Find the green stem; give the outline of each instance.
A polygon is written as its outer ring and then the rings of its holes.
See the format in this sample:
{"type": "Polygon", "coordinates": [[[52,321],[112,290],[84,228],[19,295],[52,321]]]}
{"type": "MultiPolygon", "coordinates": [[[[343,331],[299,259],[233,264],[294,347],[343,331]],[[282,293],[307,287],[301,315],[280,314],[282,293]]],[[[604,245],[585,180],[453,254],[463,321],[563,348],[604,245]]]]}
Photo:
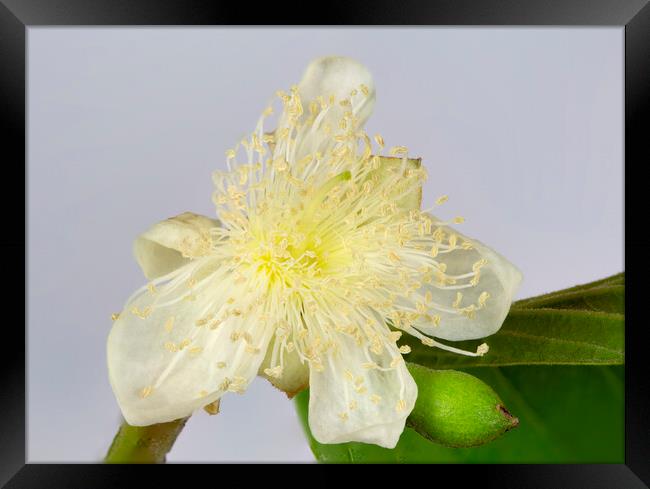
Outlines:
{"type": "Polygon", "coordinates": [[[189,418],[183,418],[170,422],[139,427],[123,422],[110,447],[104,461],[108,463],[165,463],[167,453],[171,450],[173,445],[189,418]]]}

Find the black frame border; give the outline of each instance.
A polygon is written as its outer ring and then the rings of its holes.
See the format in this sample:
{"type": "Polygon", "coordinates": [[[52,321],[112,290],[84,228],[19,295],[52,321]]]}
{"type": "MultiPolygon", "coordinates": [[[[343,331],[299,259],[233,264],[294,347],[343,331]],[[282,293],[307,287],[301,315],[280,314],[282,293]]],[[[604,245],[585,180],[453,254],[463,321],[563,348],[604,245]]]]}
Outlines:
{"type": "MultiPolygon", "coordinates": [[[[642,217],[647,205],[641,198],[647,190],[642,175],[642,164],[650,162],[650,135],[644,122],[650,118],[650,6],[646,0],[439,0],[424,2],[416,0],[360,2],[331,0],[318,7],[319,13],[298,18],[303,4],[278,4],[256,5],[190,0],[0,0],[0,91],[5,179],[23,181],[26,197],[26,32],[31,26],[129,26],[256,25],[311,26],[316,19],[323,25],[516,26],[619,26],[625,28],[625,207],[626,211],[625,244],[626,260],[635,264],[626,273],[626,313],[632,327],[626,328],[626,424],[625,465],[501,465],[463,466],[462,481],[504,488],[588,487],[592,489],[641,488],[650,486],[650,378],[647,374],[647,329],[643,321],[644,288],[650,267],[644,253],[650,246],[650,234],[639,226],[631,227],[635,210],[642,217]]],[[[125,466],[87,465],[26,464],[25,336],[19,331],[0,358],[0,485],[10,488],[29,487],[131,487],[125,466]]],[[[0,203],[4,204],[6,228],[14,232],[0,236],[0,251],[14,256],[23,254],[23,270],[26,276],[26,198],[23,202],[25,220],[21,221],[12,191],[20,192],[18,184],[3,186],[0,203]]],[[[436,480],[442,472],[458,481],[459,470],[453,466],[436,465],[436,480]]],[[[5,300],[12,305],[21,303],[18,287],[11,287],[5,300]]],[[[20,260],[9,259],[5,265],[13,276],[19,277],[20,260]]],[[[16,308],[5,305],[19,325],[16,308]]],[[[26,313],[27,288],[23,297],[26,313]]],[[[153,483],[157,475],[147,473],[153,483]]],[[[5,333],[11,329],[7,320],[5,333]]]]}

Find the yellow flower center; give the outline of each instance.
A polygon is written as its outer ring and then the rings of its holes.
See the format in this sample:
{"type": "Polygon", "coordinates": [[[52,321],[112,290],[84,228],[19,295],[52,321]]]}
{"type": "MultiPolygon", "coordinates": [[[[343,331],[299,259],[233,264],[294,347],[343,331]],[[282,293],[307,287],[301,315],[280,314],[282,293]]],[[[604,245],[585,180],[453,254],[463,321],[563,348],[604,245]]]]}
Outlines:
{"type": "Polygon", "coordinates": [[[350,180],[350,172],[346,171],[337,175],[321,186],[307,202],[299,212],[293,212],[282,209],[275,218],[269,215],[256,229],[250,231],[250,239],[244,247],[250,256],[250,265],[254,272],[265,274],[273,285],[279,283],[288,288],[298,289],[305,279],[321,278],[337,269],[352,265],[352,255],[339,234],[331,230],[323,229],[322,222],[316,219],[319,209],[331,193],[336,191],[339,186],[350,180]],[[283,219],[284,214],[293,214],[293,219],[283,219]]]}

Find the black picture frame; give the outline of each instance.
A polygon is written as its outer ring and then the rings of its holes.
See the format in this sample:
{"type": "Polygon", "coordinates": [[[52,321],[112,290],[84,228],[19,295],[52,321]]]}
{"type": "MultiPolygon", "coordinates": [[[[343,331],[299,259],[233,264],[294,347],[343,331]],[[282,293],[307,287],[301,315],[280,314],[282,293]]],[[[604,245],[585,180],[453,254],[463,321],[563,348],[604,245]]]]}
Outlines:
{"type": "MultiPolygon", "coordinates": [[[[521,488],[640,488],[650,486],[650,378],[647,374],[647,324],[643,322],[645,285],[647,281],[649,238],[644,226],[644,166],[650,163],[650,136],[644,123],[650,116],[650,6],[646,0],[479,0],[339,2],[330,0],[314,13],[300,17],[299,11],[309,9],[269,2],[265,5],[187,0],[0,0],[0,99],[2,103],[2,167],[5,179],[0,196],[7,233],[0,234],[0,249],[9,259],[3,261],[3,268],[13,276],[19,277],[20,260],[13,257],[22,255],[25,275],[29,265],[24,259],[26,246],[25,221],[15,209],[21,187],[16,182],[25,181],[26,155],[26,30],[32,26],[247,25],[313,25],[316,18],[320,25],[353,25],[562,26],[619,26],[625,30],[625,238],[626,261],[634,264],[626,273],[626,350],[625,463],[617,465],[512,465],[455,467],[439,465],[432,471],[437,478],[462,477],[462,482],[491,486],[521,488]]],[[[13,313],[3,324],[3,353],[0,357],[0,486],[9,488],[28,487],[131,487],[132,472],[124,466],[86,464],[82,465],[26,464],[25,420],[25,335],[14,325],[19,323],[20,288],[12,282],[3,298],[5,310],[13,313]]],[[[146,474],[152,484],[160,476],[158,472],[146,474]]]]}

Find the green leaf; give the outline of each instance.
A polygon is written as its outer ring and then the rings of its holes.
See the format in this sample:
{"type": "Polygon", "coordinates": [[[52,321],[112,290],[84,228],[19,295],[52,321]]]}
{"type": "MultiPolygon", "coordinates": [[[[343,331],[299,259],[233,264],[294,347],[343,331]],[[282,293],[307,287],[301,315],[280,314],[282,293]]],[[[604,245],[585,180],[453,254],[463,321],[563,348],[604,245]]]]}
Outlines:
{"type": "Polygon", "coordinates": [[[521,308],[552,307],[582,309],[609,312],[624,313],[624,272],[596,281],[522,300],[515,302],[512,308],[521,308]],[[580,297],[583,293],[590,298],[585,301],[580,301],[580,297]]]}
{"type": "Polygon", "coordinates": [[[624,459],[624,423],[623,366],[519,366],[514,367],[471,369],[472,373],[494,388],[509,408],[516,412],[520,421],[519,427],[490,443],[476,448],[449,448],[429,442],[410,428],[406,428],[396,448],[392,450],[361,443],[326,445],[316,442],[309,433],[307,422],[308,390],[301,393],[296,400],[297,411],[305,427],[313,453],[320,462],[382,462],[447,463],[451,462],[470,463],[622,463],[624,459]]]}
{"type": "Polygon", "coordinates": [[[468,447],[481,445],[497,438],[507,431],[516,427],[519,420],[512,416],[505,407],[502,401],[492,388],[477,378],[464,372],[449,370],[434,370],[414,364],[408,364],[408,369],[418,386],[418,396],[415,406],[406,423],[421,435],[433,442],[452,447],[468,447]]]}
{"type": "Polygon", "coordinates": [[[544,308],[563,309],[582,310],[598,312],[604,312],[624,314],[625,302],[624,285],[605,285],[586,290],[570,292],[537,298],[529,299],[523,304],[514,304],[512,308],[544,308]]]}
{"type": "Polygon", "coordinates": [[[624,315],[595,312],[552,309],[512,309],[499,332],[483,340],[454,342],[452,346],[475,352],[477,344],[486,341],[491,349],[483,357],[467,357],[423,345],[416,339],[405,335],[402,340],[413,349],[406,359],[410,362],[437,369],[450,368],[463,368],[479,366],[542,365],[611,365],[622,364],[624,360],[624,315]]]}

